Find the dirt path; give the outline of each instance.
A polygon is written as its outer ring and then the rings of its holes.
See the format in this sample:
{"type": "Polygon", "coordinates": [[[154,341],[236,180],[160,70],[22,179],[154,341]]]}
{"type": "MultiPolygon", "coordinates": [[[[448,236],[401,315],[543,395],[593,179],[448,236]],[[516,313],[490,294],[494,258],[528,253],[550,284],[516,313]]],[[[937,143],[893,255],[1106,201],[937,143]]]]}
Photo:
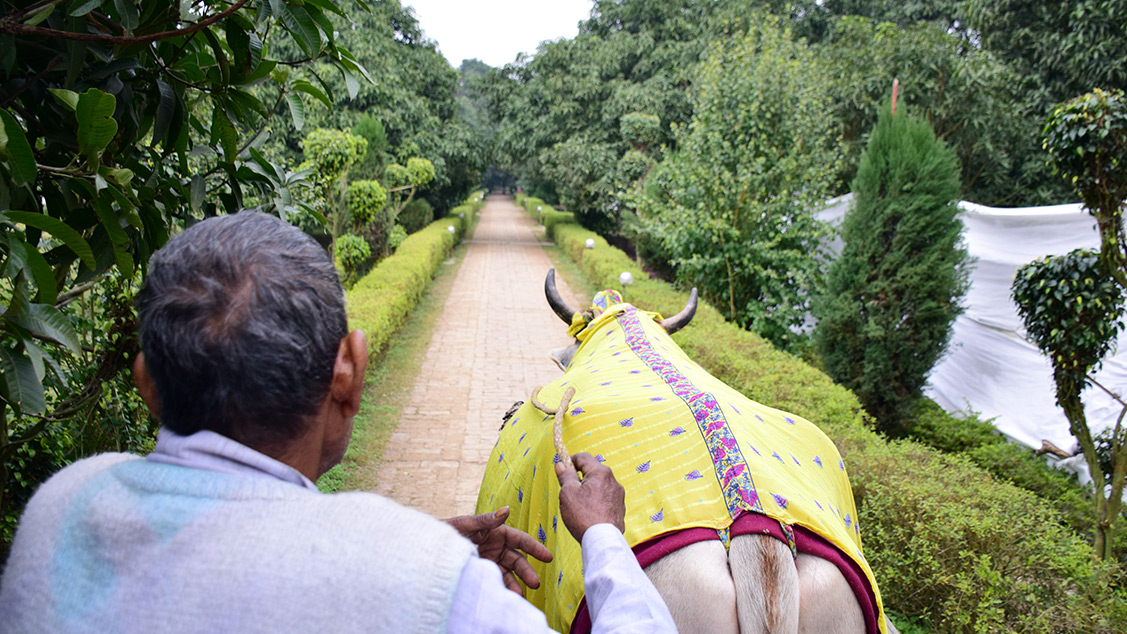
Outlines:
{"type": "MultiPolygon", "coordinates": [[[[492,197],[486,202],[432,339],[408,403],[385,449],[375,491],[440,518],[472,513],[482,475],[504,413],[517,400],[527,400],[533,388],[559,377],[559,371],[546,355],[550,349],[568,344],[563,324],[547,305],[543,291],[544,276],[552,264],[533,231],[538,226],[506,197],[492,197]]],[[[562,297],[573,305],[579,304],[565,282],[557,277],[562,297]]]]}

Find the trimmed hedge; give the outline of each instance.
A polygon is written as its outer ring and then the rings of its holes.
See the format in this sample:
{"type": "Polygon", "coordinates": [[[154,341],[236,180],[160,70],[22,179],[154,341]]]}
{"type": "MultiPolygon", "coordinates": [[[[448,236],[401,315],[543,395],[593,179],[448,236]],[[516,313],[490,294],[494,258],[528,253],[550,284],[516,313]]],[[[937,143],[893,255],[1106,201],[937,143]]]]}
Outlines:
{"type": "Polygon", "coordinates": [[[407,237],[394,254],[383,260],[346,293],[350,327],[362,329],[367,335],[369,354],[375,357],[383,350],[394,333],[401,327],[428,287],[435,273],[455,245],[461,241],[483,203],[483,192],[474,192],[464,204],[452,209],[449,216],[433,222],[423,229],[407,237]],[[448,231],[452,225],[456,233],[448,231]]]}
{"type": "MultiPolygon", "coordinates": [[[[716,310],[702,302],[692,326],[674,335],[679,345],[703,367],[752,399],[800,415],[818,424],[835,442],[848,466],[862,524],[867,556],[880,583],[886,607],[921,618],[938,631],[951,632],[1119,632],[1127,621],[1127,593],[1122,588],[1122,574],[1115,565],[1093,561],[1090,544],[1060,525],[1060,519],[1044,499],[994,477],[964,458],[945,454],[911,441],[890,442],[867,427],[861,406],[853,394],[801,360],[780,351],[755,334],[727,323],[716,310]]],[[[609,246],[603,238],[574,224],[557,223],[551,233],[558,246],[575,261],[595,285],[624,291],[625,300],[668,316],[684,307],[688,294],[647,276],[626,254],[609,246]],[[635,283],[624,289],[616,281],[623,270],[632,272],[635,283]],[[595,249],[584,249],[586,239],[595,239],[595,249]]]]}

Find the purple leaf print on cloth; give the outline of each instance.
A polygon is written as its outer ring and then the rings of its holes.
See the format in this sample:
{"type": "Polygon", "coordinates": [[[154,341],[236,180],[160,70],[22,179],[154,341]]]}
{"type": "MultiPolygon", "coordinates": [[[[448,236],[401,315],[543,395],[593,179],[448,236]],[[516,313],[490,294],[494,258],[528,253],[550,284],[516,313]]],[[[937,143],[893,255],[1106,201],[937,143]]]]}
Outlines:
{"type": "Polygon", "coordinates": [[[785,461],[780,457],[778,453],[773,451],[771,455],[779,461],[785,464],[785,461]]]}
{"type": "Polygon", "coordinates": [[[678,426],[669,432],[670,437],[676,437],[686,432],[682,427],[678,426]]]}
{"type": "Polygon", "coordinates": [[[663,508],[656,513],[650,516],[651,522],[661,522],[664,516],[663,513],[663,508]]]}
{"type": "Polygon", "coordinates": [[[748,446],[755,454],[761,456],[760,452],[754,446],[749,443],[748,446]]]}
{"type": "Polygon", "coordinates": [[[638,465],[636,468],[637,472],[642,473],[649,471],[651,465],[651,461],[647,461],[638,465]]]}
{"type": "Polygon", "coordinates": [[[520,488],[518,488],[518,502],[523,502],[523,490],[520,488]]]}
{"type": "Polygon", "coordinates": [[[561,459],[558,453],[555,453],[553,457],[553,464],[557,464],[559,463],[561,459]]]}
{"type": "Polygon", "coordinates": [[[537,533],[537,538],[542,544],[546,544],[547,536],[546,532],[541,524],[537,533]]]}
{"type": "Polygon", "coordinates": [[[850,527],[852,522],[850,514],[847,513],[844,517],[844,522],[846,526],[846,527],[850,527]]]}
{"type": "Polygon", "coordinates": [[[794,462],[796,465],[801,466],[801,463],[792,455],[791,457],[794,462]]]}
{"type": "Polygon", "coordinates": [[[611,385],[611,382],[609,381],[599,384],[602,386],[607,386],[611,385]]]}
{"type": "Polygon", "coordinates": [[[842,460],[840,458],[839,461],[839,469],[843,471],[844,471],[844,465],[842,460]]]}
{"type": "Polygon", "coordinates": [[[628,373],[633,374],[640,374],[641,372],[641,370],[632,370],[628,373]]]}
{"type": "Polygon", "coordinates": [[[620,426],[624,427],[628,427],[632,426],[634,421],[633,416],[629,418],[623,419],[619,421],[620,426]]]}
{"type": "Polygon", "coordinates": [[[531,448],[532,447],[526,447],[525,452],[524,450],[523,456],[526,457],[531,448]]]}
{"type": "Polygon", "coordinates": [[[690,472],[685,476],[685,480],[695,480],[703,477],[699,470],[694,470],[690,472]]]}
{"type": "Polygon", "coordinates": [[[789,424],[793,425],[796,424],[794,420],[792,418],[788,417],[784,417],[785,421],[789,424]]]}
{"type": "Polygon", "coordinates": [[[738,408],[736,408],[734,404],[731,406],[734,412],[738,415],[742,415],[738,408]]]}
{"type": "Polygon", "coordinates": [[[786,509],[788,502],[786,498],[778,494],[771,494],[776,504],[781,508],[786,509]]]}
{"type": "Polygon", "coordinates": [[[498,463],[502,462],[504,458],[504,452],[500,453],[498,459],[498,463]]]}
{"type": "Polygon", "coordinates": [[[815,456],[814,461],[821,469],[823,466],[821,459],[817,456],[815,456]]]}
{"type": "Polygon", "coordinates": [[[601,454],[596,454],[595,459],[600,463],[604,463],[605,459],[603,455],[601,454]]]}
{"type": "Polygon", "coordinates": [[[582,408],[578,407],[577,407],[571,411],[571,416],[577,416],[577,415],[585,413],[585,412],[582,408]]]}
{"type": "Polygon", "coordinates": [[[552,522],[553,532],[557,532],[558,524],[557,516],[554,515],[553,518],[552,522]]]}
{"type": "Polygon", "coordinates": [[[654,402],[659,402],[664,400],[664,398],[662,397],[652,397],[650,400],[654,402]]]}

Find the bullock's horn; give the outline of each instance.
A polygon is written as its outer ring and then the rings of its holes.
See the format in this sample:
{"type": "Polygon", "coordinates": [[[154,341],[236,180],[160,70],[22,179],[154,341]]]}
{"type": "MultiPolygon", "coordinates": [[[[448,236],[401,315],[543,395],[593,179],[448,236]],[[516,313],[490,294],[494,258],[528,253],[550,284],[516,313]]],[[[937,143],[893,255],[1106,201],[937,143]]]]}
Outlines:
{"type": "Polygon", "coordinates": [[[570,326],[575,311],[562,299],[557,290],[555,282],[555,275],[554,268],[551,268],[547,274],[544,287],[547,300],[554,312],[566,323],[570,326]]]}
{"type": "Polygon", "coordinates": [[[698,301],[698,292],[695,286],[691,291],[689,300],[685,307],[677,314],[669,318],[662,320],[661,324],[667,333],[671,335],[683,328],[690,323],[694,316],[697,309],[698,301]]]}

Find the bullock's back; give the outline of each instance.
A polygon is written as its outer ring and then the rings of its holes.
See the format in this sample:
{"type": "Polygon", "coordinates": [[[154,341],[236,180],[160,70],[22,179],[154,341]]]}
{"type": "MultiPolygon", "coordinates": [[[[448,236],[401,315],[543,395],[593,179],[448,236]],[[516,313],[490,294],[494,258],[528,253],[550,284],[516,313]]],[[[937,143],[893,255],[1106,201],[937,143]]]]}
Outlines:
{"type": "MultiPolygon", "coordinates": [[[[577,390],[564,420],[563,438],[569,452],[589,452],[610,466],[626,490],[626,539],[633,546],[663,534],[690,527],[707,527],[723,532],[739,512],[760,512],[788,524],[804,526],[825,537],[861,565],[871,580],[871,573],[862,556],[854,503],[844,468],[835,446],[818,428],[803,419],[753,402],[717,380],[689,359],[653,319],[653,315],[621,303],[595,319],[578,336],[582,343],[564,376],[541,390],[540,401],[553,407],[569,385],[577,390]]],[[[526,592],[530,601],[544,609],[553,628],[566,631],[583,595],[579,547],[558,518],[558,486],[553,466],[552,418],[526,403],[505,427],[492,454],[478,499],[478,513],[508,505],[513,509],[510,524],[530,532],[556,554],[547,566],[536,562],[542,583],[540,590],[526,592]]]]}

